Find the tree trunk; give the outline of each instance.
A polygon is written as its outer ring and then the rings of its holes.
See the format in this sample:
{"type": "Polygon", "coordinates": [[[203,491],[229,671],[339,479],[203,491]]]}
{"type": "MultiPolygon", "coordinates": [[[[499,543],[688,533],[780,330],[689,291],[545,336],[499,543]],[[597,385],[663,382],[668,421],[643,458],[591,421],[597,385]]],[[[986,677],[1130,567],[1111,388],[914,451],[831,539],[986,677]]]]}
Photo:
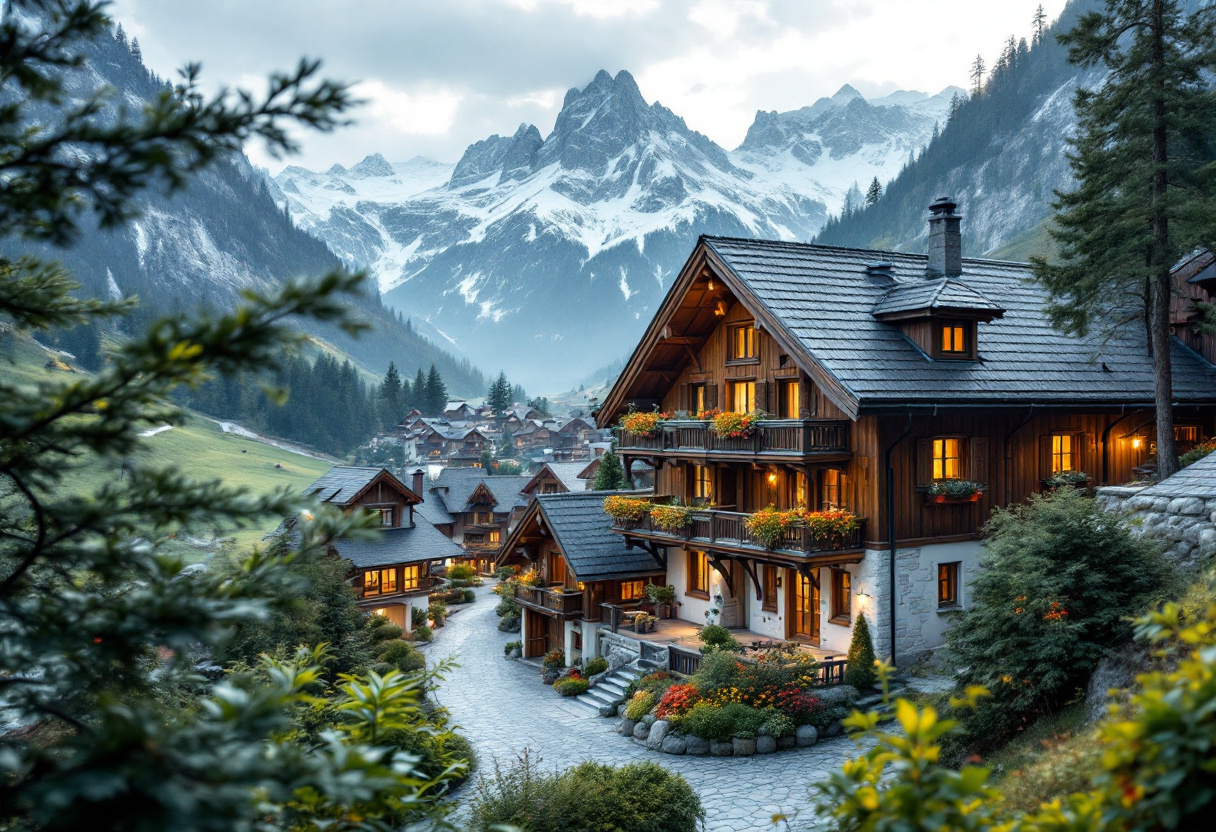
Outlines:
{"type": "Polygon", "coordinates": [[[1162,0],[1154,0],[1151,13],[1153,92],[1153,236],[1150,266],[1152,286],[1150,323],[1155,374],[1158,476],[1163,479],[1179,470],[1173,427],[1170,309],[1173,288],[1170,270],[1168,213],[1166,204],[1168,184],[1167,172],[1168,154],[1165,73],[1164,13],[1162,0]]]}

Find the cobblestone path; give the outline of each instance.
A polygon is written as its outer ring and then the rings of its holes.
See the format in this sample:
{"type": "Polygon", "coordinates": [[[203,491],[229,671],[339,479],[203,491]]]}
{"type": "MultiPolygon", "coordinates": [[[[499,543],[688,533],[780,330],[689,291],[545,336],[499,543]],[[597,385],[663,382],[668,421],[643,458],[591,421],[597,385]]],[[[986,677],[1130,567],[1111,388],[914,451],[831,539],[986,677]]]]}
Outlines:
{"type": "Polygon", "coordinates": [[[454,655],[461,665],[437,691],[439,703],[446,706],[479,755],[484,770],[495,759],[508,763],[526,747],[539,754],[545,767],[566,767],[588,760],[617,765],[649,759],[683,775],[698,792],[706,809],[708,831],[775,829],[770,820],[774,813],[803,814],[792,821],[791,830],[810,829],[808,784],[821,779],[857,752],[855,744],[847,738],[835,738],[812,747],[747,758],[678,757],[650,751],[612,732],[616,721],[589,716],[583,708],[564,701],[541,683],[536,667],[503,658],[503,645],[519,636],[497,632],[496,599],[487,586],[477,590],[478,602],[452,616],[427,651],[432,660],[454,655]]]}

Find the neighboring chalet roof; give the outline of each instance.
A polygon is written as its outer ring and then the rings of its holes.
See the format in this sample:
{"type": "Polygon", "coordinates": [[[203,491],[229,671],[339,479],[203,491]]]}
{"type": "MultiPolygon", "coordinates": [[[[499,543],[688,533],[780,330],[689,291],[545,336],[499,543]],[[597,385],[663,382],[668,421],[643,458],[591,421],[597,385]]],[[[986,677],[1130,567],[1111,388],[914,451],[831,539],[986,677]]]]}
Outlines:
{"type": "Polygon", "coordinates": [[[454,513],[470,510],[469,503],[478,486],[484,484],[497,501],[497,511],[508,511],[521,500],[520,493],[532,478],[528,476],[490,476],[481,468],[444,468],[432,484],[432,491],[441,501],[447,512],[454,513]]]}
{"type": "Polygon", "coordinates": [[[304,489],[305,494],[318,497],[321,501],[344,507],[351,505],[369,487],[382,476],[396,489],[404,494],[407,504],[417,504],[422,498],[413,492],[386,469],[379,467],[356,467],[340,466],[331,468],[326,474],[304,489]]]}
{"type": "MultiPolygon", "coordinates": [[[[933,286],[942,280],[926,278],[927,256],[807,244],[702,236],[596,417],[599,424],[612,424],[630,401],[657,401],[716,327],[715,304],[740,302],[837,406],[853,418],[866,408],[898,408],[910,405],[1116,405],[1153,403],[1156,378],[1142,326],[1128,325],[1104,341],[1102,333],[1083,338],[1057,333],[1044,312],[1046,292],[1033,282],[1029,264],[967,258],[946,295],[998,300],[1004,316],[978,325],[978,361],[933,361],[893,324],[876,321],[873,312],[893,288],[933,286]],[[879,274],[867,269],[877,259],[890,262],[879,274]],[[710,290],[710,275],[720,284],[710,290]]],[[[1183,403],[1216,401],[1216,369],[1176,339],[1172,343],[1175,399],[1183,403]]]]}
{"type": "Polygon", "coordinates": [[[533,493],[536,486],[547,470],[551,473],[554,478],[568,491],[580,491],[585,490],[586,483],[579,478],[579,473],[585,468],[585,464],[581,462],[575,463],[565,463],[546,461],[539,468],[522,490],[526,493],[533,493]]]}
{"type": "Polygon", "coordinates": [[[1173,475],[1139,492],[1137,496],[1159,497],[1172,499],[1182,497],[1197,497],[1205,500],[1216,499],[1216,454],[1211,454],[1182,469],[1173,475]]]}
{"type": "Polygon", "coordinates": [[[987,319],[1001,316],[1005,310],[989,301],[976,291],[957,279],[942,278],[898,285],[888,291],[874,307],[872,313],[876,318],[887,319],[904,316],[909,313],[926,312],[957,312],[987,319]]]}
{"type": "Polygon", "coordinates": [[[615,579],[665,573],[650,554],[639,548],[628,549],[622,536],[611,531],[612,520],[603,510],[603,499],[615,492],[578,491],[561,494],[537,495],[500,551],[500,557],[509,556],[515,543],[530,524],[535,524],[538,512],[557,543],[576,578],[584,582],[615,579]]]}
{"type": "Polygon", "coordinates": [[[432,494],[428,499],[414,507],[415,514],[421,516],[429,522],[438,525],[454,524],[456,519],[445,507],[438,495],[432,494]]]}
{"type": "Polygon", "coordinates": [[[414,527],[385,529],[378,539],[364,540],[341,540],[334,545],[340,556],[350,560],[358,569],[402,563],[415,563],[424,561],[460,557],[465,554],[463,548],[445,536],[424,518],[419,518],[416,513],[414,527]]]}

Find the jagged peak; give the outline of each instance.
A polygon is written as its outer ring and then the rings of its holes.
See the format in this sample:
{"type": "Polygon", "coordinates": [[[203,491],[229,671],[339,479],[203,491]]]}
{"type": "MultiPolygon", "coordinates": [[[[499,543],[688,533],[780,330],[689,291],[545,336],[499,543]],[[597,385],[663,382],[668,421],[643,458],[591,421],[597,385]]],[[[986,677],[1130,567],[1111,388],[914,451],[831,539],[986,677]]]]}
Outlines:
{"type": "Polygon", "coordinates": [[[349,174],[358,177],[368,177],[391,176],[394,172],[393,168],[380,153],[374,153],[367,156],[360,162],[349,169],[349,174]]]}
{"type": "Polygon", "coordinates": [[[852,86],[846,83],[832,96],[832,100],[843,103],[855,99],[860,98],[864,99],[864,96],[852,86]]]}
{"type": "Polygon", "coordinates": [[[343,165],[336,163],[325,172],[329,175],[339,176],[347,174],[347,170],[343,165]]]}

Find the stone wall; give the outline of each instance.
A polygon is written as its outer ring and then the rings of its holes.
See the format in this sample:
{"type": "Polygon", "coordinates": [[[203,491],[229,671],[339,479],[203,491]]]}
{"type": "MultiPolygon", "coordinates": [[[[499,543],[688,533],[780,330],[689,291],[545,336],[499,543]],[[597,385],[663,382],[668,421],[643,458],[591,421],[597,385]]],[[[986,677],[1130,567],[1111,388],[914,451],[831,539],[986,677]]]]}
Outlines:
{"type": "Polygon", "coordinates": [[[598,633],[598,655],[607,658],[609,662],[610,669],[614,670],[624,665],[632,662],[640,657],[640,645],[638,641],[620,634],[613,634],[609,628],[599,628],[598,633]]]}
{"type": "Polygon", "coordinates": [[[1145,487],[1115,486],[1098,488],[1095,497],[1106,510],[1125,515],[1132,529],[1142,534],[1154,534],[1168,546],[1165,555],[1173,564],[1185,569],[1196,569],[1216,552],[1216,500],[1190,496],[1169,497],[1152,495],[1145,487]]]}

